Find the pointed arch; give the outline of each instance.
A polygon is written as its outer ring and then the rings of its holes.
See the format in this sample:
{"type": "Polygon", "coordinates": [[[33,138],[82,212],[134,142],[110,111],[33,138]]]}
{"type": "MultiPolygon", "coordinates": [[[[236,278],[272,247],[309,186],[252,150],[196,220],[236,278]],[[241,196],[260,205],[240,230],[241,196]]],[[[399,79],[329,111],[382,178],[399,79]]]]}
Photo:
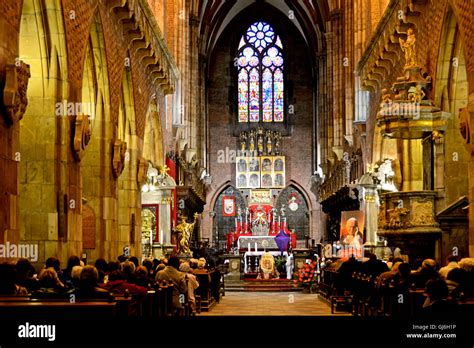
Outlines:
{"type": "Polygon", "coordinates": [[[307,237],[309,237],[311,228],[311,202],[305,191],[296,183],[293,182],[280,192],[280,193],[277,199],[275,207],[279,212],[283,206],[284,207],[287,220],[287,228],[292,231],[296,232],[297,240],[303,241],[307,237]]]}
{"type": "Polygon", "coordinates": [[[232,216],[223,216],[223,198],[227,196],[234,197],[236,205],[235,208],[236,213],[239,207],[243,211],[245,211],[246,203],[244,198],[239,190],[229,183],[228,182],[225,186],[221,187],[220,191],[216,191],[213,201],[213,209],[215,213],[213,224],[212,236],[214,245],[221,249],[225,249],[226,243],[226,234],[235,230],[235,219],[238,215],[232,216]]]}

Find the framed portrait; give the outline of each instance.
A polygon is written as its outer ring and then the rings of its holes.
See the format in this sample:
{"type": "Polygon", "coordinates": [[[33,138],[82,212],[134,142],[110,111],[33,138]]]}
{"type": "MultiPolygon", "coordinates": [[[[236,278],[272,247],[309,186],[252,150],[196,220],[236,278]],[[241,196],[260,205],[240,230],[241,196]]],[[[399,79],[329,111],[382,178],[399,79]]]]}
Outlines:
{"type": "Polygon", "coordinates": [[[274,183],[273,187],[276,188],[281,188],[285,187],[285,177],[284,173],[278,173],[274,175],[274,183]]]}
{"type": "Polygon", "coordinates": [[[245,174],[239,174],[237,178],[237,188],[247,188],[247,175],[245,174]]]}
{"type": "Polygon", "coordinates": [[[260,159],[255,157],[251,158],[249,158],[248,163],[248,172],[259,172],[260,170],[260,159]]]}
{"type": "Polygon", "coordinates": [[[236,198],[233,196],[224,196],[222,199],[222,216],[235,216],[236,214],[236,198]]]}
{"type": "Polygon", "coordinates": [[[357,249],[361,249],[365,241],[364,230],[365,217],[363,211],[344,211],[341,213],[340,236],[340,241],[343,246],[345,246],[357,249]]]}
{"type": "Polygon", "coordinates": [[[272,178],[271,174],[266,173],[268,174],[262,174],[261,184],[262,188],[271,188],[272,186],[272,178]]]}
{"type": "Polygon", "coordinates": [[[264,172],[272,172],[272,161],[271,157],[263,157],[262,160],[262,169],[260,169],[264,172]]]}
{"type": "Polygon", "coordinates": [[[275,157],[274,164],[274,172],[284,172],[285,170],[285,157],[283,156],[278,156],[280,157],[275,157]]]}
{"type": "Polygon", "coordinates": [[[249,175],[249,187],[252,188],[259,188],[260,186],[260,175],[256,174],[253,174],[249,175]]]}

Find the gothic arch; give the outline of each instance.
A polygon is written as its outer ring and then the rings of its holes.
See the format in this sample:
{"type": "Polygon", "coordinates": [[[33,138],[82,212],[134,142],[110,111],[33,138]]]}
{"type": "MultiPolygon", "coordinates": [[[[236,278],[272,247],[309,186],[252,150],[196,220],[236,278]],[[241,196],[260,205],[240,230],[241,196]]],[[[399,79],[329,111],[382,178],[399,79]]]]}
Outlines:
{"type": "Polygon", "coordinates": [[[295,183],[293,182],[282,190],[278,196],[275,207],[279,212],[284,204],[285,210],[285,214],[287,218],[287,228],[291,231],[293,229],[297,236],[297,240],[305,240],[305,236],[310,237],[311,225],[311,203],[304,191],[295,183]],[[290,204],[291,201],[294,204],[290,204]]]}
{"type": "Polygon", "coordinates": [[[222,198],[225,196],[235,196],[236,200],[236,212],[239,207],[243,210],[246,206],[246,202],[239,189],[235,188],[231,183],[226,183],[214,196],[212,205],[214,214],[212,221],[212,244],[217,246],[221,249],[225,249],[226,237],[227,233],[235,230],[235,218],[238,216],[223,216],[222,211],[222,198]]]}

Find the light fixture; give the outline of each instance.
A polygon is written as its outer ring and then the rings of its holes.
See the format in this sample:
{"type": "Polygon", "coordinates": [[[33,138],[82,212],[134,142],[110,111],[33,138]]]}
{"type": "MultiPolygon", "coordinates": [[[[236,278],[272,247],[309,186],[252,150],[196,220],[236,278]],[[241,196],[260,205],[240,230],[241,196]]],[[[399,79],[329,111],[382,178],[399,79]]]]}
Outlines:
{"type": "Polygon", "coordinates": [[[142,188],[142,192],[146,193],[147,192],[149,191],[149,188],[147,184],[144,184],[142,188]]]}

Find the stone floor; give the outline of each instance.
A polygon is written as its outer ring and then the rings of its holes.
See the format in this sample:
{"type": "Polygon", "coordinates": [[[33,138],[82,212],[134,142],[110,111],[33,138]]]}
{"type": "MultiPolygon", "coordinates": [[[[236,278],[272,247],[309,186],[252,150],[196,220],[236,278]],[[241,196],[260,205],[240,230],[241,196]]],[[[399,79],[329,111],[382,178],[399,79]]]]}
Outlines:
{"type": "MultiPolygon", "coordinates": [[[[210,312],[203,312],[199,315],[206,316],[249,316],[254,315],[259,316],[326,316],[331,315],[330,307],[328,303],[318,298],[318,294],[306,294],[294,292],[227,292],[220,302],[213,307],[210,312]]],[[[337,313],[336,315],[350,315],[347,313],[337,313]]]]}

